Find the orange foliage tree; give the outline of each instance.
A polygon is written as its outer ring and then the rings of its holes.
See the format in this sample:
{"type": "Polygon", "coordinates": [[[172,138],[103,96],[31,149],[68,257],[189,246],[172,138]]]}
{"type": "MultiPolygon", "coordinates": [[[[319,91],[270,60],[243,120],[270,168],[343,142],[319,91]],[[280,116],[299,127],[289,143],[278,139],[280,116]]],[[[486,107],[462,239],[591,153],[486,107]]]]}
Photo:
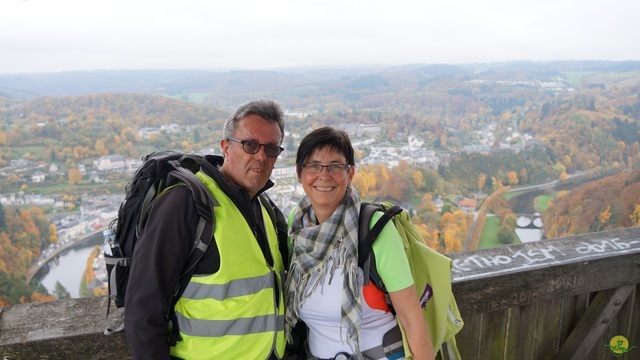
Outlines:
{"type": "Polygon", "coordinates": [[[82,180],[82,172],[79,170],[75,168],[71,168],[73,169],[69,169],[68,174],[69,182],[72,184],[79,184],[82,180]]]}
{"type": "Polygon", "coordinates": [[[634,207],[634,210],[630,216],[631,224],[631,226],[640,226],[640,204],[636,204],[634,207]]]}

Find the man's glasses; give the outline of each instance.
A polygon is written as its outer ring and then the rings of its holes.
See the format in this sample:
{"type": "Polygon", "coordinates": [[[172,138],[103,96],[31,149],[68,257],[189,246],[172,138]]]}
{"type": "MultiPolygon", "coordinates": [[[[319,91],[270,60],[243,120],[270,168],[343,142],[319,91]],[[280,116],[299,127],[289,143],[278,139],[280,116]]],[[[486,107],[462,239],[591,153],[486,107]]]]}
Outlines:
{"type": "Polygon", "coordinates": [[[351,165],[343,164],[338,164],[322,165],[318,163],[304,163],[302,166],[305,172],[318,175],[322,173],[323,168],[327,168],[328,173],[331,175],[343,175],[350,169],[351,165]]]}
{"type": "Polygon", "coordinates": [[[265,147],[264,151],[266,156],[272,158],[277,158],[284,148],[276,145],[270,144],[262,144],[252,140],[241,140],[230,138],[226,139],[232,142],[241,143],[244,151],[249,154],[254,154],[258,153],[261,147],[265,147]]]}

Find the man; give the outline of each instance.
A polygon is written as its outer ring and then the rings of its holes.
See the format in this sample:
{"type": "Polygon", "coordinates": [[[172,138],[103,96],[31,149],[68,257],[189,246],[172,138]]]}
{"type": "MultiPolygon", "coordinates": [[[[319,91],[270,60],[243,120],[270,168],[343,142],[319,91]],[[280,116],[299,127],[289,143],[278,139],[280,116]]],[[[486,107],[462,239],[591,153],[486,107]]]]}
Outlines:
{"type": "Polygon", "coordinates": [[[278,103],[266,100],[257,100],[242,105],[226,120],[221,146],[224,157],[207,155],[197,175],[203,182],[220,205],[214,207],[215,224],[214,241],[198,264],[194,274],[175,307],[179,336],[174,346],[169,344],[170,329],[177,324],[165,318],[172,293],[178,283],[190,250],[191,239],[195,239],[198,218],[189,190],[182,186],[173,187],[158,197],[152,204],[148,221],[134,253],[126,297],[125,330],[134,359],[281,359],[285,349],[282,284],[283,260],[278,248],[277,234],[269,215],[257,196],[274,185],[269,179],[278,155],[284,150],[280,147],[284,134],[284,115],[278,103]]]}

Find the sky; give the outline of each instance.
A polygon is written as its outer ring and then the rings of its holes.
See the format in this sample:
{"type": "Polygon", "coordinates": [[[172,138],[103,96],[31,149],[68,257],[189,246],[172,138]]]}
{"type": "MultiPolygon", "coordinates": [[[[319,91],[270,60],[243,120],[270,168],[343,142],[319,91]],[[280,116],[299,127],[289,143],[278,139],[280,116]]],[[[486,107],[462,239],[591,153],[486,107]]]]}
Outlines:
{"type": "Polygon", "coordinates": [[[513,61],[591,60],[640,60],[640,0],[634,0],[349,0],[29,0],[0,0],[0,74],[125,69],[269,70],[289,67],[428,64],[459,64],[513,61]]]}

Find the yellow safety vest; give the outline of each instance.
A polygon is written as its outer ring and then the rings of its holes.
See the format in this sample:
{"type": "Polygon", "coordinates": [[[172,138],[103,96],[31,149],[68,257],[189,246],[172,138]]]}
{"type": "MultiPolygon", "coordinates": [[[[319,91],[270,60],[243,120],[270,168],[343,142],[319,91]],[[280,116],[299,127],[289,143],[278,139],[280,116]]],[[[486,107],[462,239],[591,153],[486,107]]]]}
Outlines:
{"type": "Polygon", "coordinates": [[[252,231],[242,214],[232,201],[211,177],[200,172],[196,175],[203,181],[220,205],[214,208],[215,224],[213,245],[217,246],[220,256],[220,269],[214,274],[193,276],[175,307],[181,340],[171,349],[171,355],[185,359],[266,359],[273,351],[280,359],[284,354],[286,342],[284,332],[284,303],[282,290],[284,267],[279,251],[276,230],[267,211],[262,205],[262,215],[264,220],[268,243],[274,262],[273,268],[268,265],[252,231]]]}

